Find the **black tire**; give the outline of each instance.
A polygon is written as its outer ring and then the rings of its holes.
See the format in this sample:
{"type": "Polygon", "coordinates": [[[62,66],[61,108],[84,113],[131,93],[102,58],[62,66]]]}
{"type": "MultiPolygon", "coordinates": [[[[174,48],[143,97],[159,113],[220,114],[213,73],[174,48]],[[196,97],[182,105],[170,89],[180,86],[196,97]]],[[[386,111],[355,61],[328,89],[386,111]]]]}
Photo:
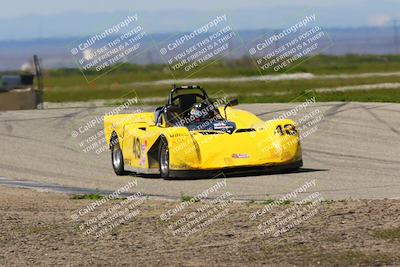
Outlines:
{"type": "Polygon", "coordinates": [[[165,137],[161,137],[159,148],[159,152],[158,156],[159,162],[159,166],[160,176],[164,179],[168,179],[170,174],[169,163],[169,154],[168,143],[165,137]]]}
{"type": "Polygon", "coordinates": [[[116,174],[117,175],[123,175],[125,174],[124,165],[124,161],[122,151],[121,151],[118,139],[118,137],[114,137],[111,141],[111,161],[114,171],[116,174]]]}

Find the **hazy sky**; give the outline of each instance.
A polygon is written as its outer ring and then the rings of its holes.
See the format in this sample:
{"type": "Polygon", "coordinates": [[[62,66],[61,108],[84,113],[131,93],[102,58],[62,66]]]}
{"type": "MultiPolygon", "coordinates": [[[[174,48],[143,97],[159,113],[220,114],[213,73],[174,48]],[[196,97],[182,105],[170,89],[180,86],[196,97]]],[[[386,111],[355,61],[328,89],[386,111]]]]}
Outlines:
{"type": "MultiPolygon", "coordinates": [[[[53,0],[1,0],[0,18],[18,17],[28,15],[55,15],[53,14],[75,11],[91,13],[120,11],[133,10],[158,11],[169,9],[191,9],[195,10],[202,9],[220,9],[261,8],[267,10],[276,7],[289,8],[295,6],[300,6],[318,9],[329,9],[334,13],[344,9],[350,9],[355,13],[369,13],[371,18],[371,24],[375,19],[377,23],[385,19],[384,16],[391,16],[400,10],[400,1],[396,0],[291,0],[280,0],[276,1],[254,0],[247,1],[239,0],[158,0],[148,0],[144,1],[132,0],[53,0]]],[[[340,21],[340,12],[335,15],[340,21]]]]}
{"type": "MultiPolygon", "coordinates": [[[[183,0],[149,0],[145,1],[131,0],[70,0],[66,1],[48,0],[12,0],[14,1],[3,0],[0,17],[13,17],[27,15],[50,15],[64,12],[73,11],[88,12],[90,13],[120,11],[128,9],[152,11],[157,11],[167,9],[196,9],[241,8],[252,8],[257,7],[264,8],[280,6],[289,6],[294,3],[315,6],[338,6],[340,2],[344,4],[349,1],[334,1],[333,5],[330,1],[317,1],[305,0],[291,1],[287,0],[273,1],[253,0],[249,1],[237,0],[183,0]]],[[[353,2],[366,2],[357,0],[353,2]]],[[[372,3],[375,1],[366,1],[372,3]]]]}
{"type": "Polygon", "coordinates": [[[110,20],[114,18],[123,17],[124,13],[133,14],[138,12],[145,23],[147,31],[160,33],[192,30],[212,17],[211,13],[215,12],[231,14],[230,20],[237,29],[277,29],[286,27],[305,15],[316,14],[320,26],[329,27],[390,26],[393,19],[400,18],[400,0],[281,0],[275,1],[253,0],[140,0],[5,0],[1,0],[0,15],[0,40],[26,39],[77,36],[87,35],[111,24],[110,20]]]}

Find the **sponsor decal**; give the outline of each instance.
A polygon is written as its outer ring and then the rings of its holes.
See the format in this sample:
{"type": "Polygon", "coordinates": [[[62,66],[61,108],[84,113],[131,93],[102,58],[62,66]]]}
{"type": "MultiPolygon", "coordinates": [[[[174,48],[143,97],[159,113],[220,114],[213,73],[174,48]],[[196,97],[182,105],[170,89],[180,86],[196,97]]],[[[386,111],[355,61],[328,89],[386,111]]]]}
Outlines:
{"type": "Polygon", "coordinates": [[[232,158],[238,159],[243,158],[247,158],[251,157],[247,154],[241,153],[243,154],[232,154],[232,158]]]}
{"type": "Polygon", "coordinates": [[[173,133],[175,134],[170,134],[170,137],[183,137],[190,136],[188,134],[180,133],[173,133]]]}
{"type": "Polygon", "coordinates": [[[147,146],[147,140],[144,140],[144,144],[142,144],[140,145],[141,161],[140,159],[139,165],[144,166],[146,162],[147,158],[146,151],[145,153],[147,146]]]}
{"type": "Polygon", "coordinates": [[[190,166],[183,164],[171,164],[171,168],[174,169],[186,169],[190,166]]]}
{"type": "Polygon", "coordinates": [[[215,130],[224,129],[230,129],[234,127],[231,125],[229,125],[223,122],[217,122],[219,123],[214,123],[214,125],[213,125],[215,130]]]}

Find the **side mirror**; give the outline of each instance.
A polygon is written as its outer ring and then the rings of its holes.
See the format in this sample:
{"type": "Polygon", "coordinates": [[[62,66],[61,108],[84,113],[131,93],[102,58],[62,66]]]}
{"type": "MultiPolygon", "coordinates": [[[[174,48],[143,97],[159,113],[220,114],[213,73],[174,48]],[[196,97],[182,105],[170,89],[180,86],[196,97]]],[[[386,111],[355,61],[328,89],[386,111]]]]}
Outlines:
{"type": "Polygon", "coordinates": [[[235,106],[239,104],[239,102],[237,98],[229,100],[227,104],[226,104],[224,108],[225,118],[227,120],[226,110],[228,106],[235,106]]]}
{"type": "Polygon", "coordinates": [[[239,104],[239,102],[237,98],[230,100],[227,104],[227,106],[235,106],[239,104]]]}

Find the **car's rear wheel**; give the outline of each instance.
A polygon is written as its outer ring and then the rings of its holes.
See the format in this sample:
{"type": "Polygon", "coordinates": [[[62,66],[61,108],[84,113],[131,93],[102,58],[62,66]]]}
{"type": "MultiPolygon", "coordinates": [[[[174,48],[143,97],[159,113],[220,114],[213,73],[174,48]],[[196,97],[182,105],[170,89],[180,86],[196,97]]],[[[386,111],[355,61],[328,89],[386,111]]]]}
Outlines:
{"type": "Polygon", "coordinates": [[[123,175],[125,172],[124,167],[124,163],[122,151],[121,151],[118,139],[117,137],[116,137],[112,139],[111,144],[111,156],[112,164],[114,171],[117,175],[123,175]]]}
{"type": "Polygon", "coordinates": [[[168,143],[166,139],[165,138],[161,138],[159,149],[159,168],[160,174],[162,178],[167,179],[169,178],[169,152],[168,143]]]}

